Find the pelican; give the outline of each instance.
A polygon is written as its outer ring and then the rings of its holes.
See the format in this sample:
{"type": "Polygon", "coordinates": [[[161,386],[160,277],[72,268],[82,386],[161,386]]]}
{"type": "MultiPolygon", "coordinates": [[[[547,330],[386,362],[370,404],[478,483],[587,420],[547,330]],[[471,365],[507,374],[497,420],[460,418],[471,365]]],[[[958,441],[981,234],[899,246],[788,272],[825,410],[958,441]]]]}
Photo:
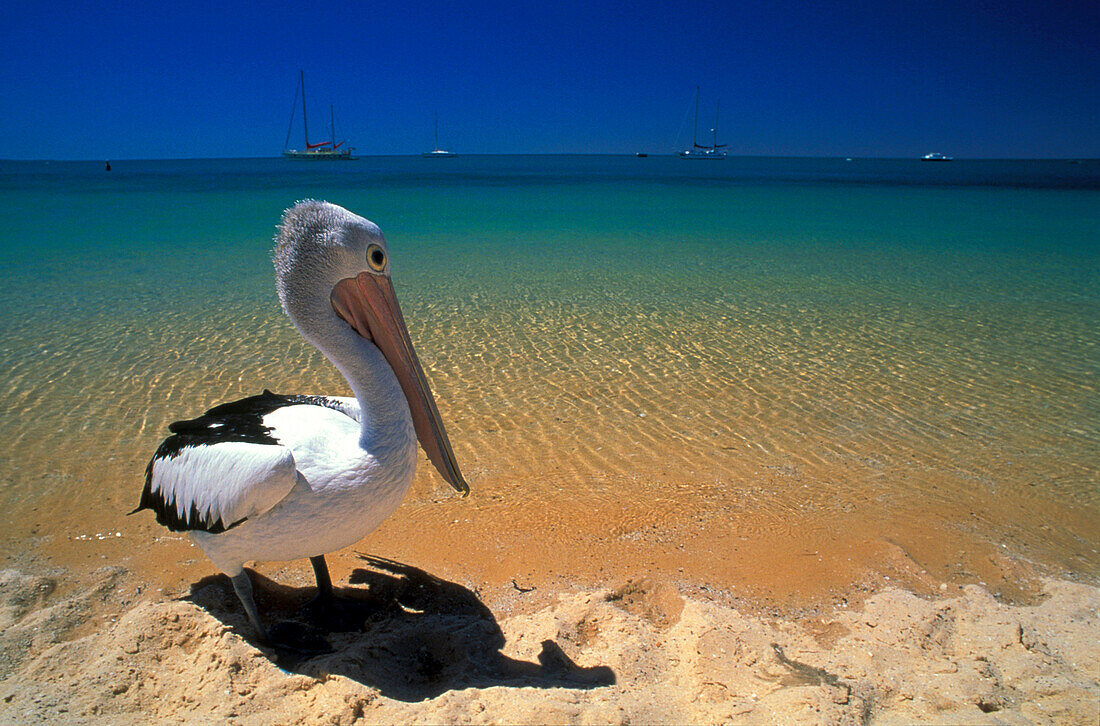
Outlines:
{"type": "Polygon", "coordinates": [[[214,407],[196,419],[174,422],[146,468],[144,488],[136,510],[153,509],[158,522],[173,531],[186,531],[217,568],[228,575],[253,627],[263,642],[279,645],[259,618],[245,562],[310,558],[318,585],[317,603],[324,608],[335,603],[325,555],[358,542],[394,512],[411,485],[415,469],[417,440],[445,481],[465,496],[470,490],[460,471],[429,387],[413,347],[391,282],[388,246],[378,226],[334,204],[308,200],[286,210],[279,225],[273,255],[277,290],[283,309],[302,336],[329,358],[347,381],[355,397],[261,394],[214,407]]]}

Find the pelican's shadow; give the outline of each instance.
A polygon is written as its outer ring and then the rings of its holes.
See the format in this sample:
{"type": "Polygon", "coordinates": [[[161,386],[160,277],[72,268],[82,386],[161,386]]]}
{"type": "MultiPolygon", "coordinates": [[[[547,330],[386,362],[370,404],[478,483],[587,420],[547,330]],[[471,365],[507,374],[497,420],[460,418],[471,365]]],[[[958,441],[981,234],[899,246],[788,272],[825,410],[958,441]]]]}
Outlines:
{"type": "MultiPolygon", "coordinates": [[[[327,635],[335,652],[303,659],[262,647],[262,651],[283,669],[312,676],[342,675],[380,691],[386,697],[412,702],[433,698],[447,691],[476,687],[594,688],[615,684],[615,674],[606,666],[583,668],[577,665],[551,640],[543,641],[537,663],[517,660],[504,655],[505,636],[489,609],[468,589],[399,562],[361,555],[367,567],[353,570],[348,583],[367,586],[337,588],[337,594],[346,599],[356,620],[363,623],[361,631],[327,635]]],[[[227,576],[210,576],[192,585],[189,599],[253,644],[259,645],[227,576]]],[[[314,587],[298,588],[283,586],[252,571],[251,575],[257,604],[265,623],[296,617],[297,611],[316,591],[314,587]]]]}

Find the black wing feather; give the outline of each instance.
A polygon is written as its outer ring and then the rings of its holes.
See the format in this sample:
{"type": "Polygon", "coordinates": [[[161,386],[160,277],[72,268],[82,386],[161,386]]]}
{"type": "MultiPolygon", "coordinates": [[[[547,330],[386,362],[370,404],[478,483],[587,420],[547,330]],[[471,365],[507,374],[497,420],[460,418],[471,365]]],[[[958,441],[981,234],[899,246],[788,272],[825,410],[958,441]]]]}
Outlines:
{"type": "Polygon", "coordinates": [[[160,493],[152,490],[152,474],[154,462],[178,457],[185,449],[229,442],[278,445],[278,441],[271,435],[269,427],[263,425],[263,417],[280,408],[293,405],[318,405],[343,412],[340,403],[322,396],[292,395],[280,395],[265,389],[263,393],[213,407],[198,418],[174,422],[169,425],[170,436],[162,442],[146,466],[145,481],[139,504],[130,514],[146,509],[155,511],[157,522],[173,531],[199,530],[217,534],[241,524],[245,519],[226,524],[218,518],[209,521],[192,503],[191,509],[180,517],[174,504],[168,503],[160,493]]]}

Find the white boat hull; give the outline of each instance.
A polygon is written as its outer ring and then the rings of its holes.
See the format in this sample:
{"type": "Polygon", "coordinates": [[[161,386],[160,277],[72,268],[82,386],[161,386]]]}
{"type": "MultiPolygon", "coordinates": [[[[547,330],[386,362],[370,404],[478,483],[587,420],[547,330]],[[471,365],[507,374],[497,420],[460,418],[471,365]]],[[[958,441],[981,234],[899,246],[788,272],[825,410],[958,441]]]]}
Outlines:
{"type": "Polygon", "coordinates": [[[287,150],[282,152],[283,157],[291,159],[312,160],[355,160],[358,158],[351,154],[351,149],[334,152],[330,151],[307,151],[287,150]]]}

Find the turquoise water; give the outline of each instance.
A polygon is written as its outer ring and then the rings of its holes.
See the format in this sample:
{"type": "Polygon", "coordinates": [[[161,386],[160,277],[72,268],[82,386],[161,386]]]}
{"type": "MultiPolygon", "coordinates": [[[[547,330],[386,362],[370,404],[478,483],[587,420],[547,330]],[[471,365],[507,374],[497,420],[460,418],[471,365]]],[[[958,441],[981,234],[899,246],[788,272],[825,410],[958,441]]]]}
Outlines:
{"type": "MultiPolygon", "coordinates": [[[[730,158],[721,162],[649,157],[366,157],[344,165],[270,160],[116,161],[108,174],[99,163],[0,162],[0,367],[7,375],[0,396],[0,502],[12,528],[39,521],[36,508],[58,496],[100,500],[104,527],[131,527],[117,515],[136,497],[145,460],[170,422],[228,397],[271,389],[340,393],[344,382],[291,329],[277,308],[268,253],[281,210],[302,198],[325,198],[379,223],[390,242],[396,287],[470,483],[492,491],[520,478],[535,492],[556,489],[593,497],[640,497],[676,481],[705,492],[694,507],[721,505],[793,530],[805,513],[927,506],[945,523],[977,502],[998,502],[998,513],[967,531],[1087,568],[1096,566],[1100,417],[1096,390],[1100,333],[1100,161],[955,161],[730,158]],[[759,483],[764,471],[798,472],[798,488],[759,483]],[[1059,536],[1048,532],[1068,511],[1080,519],[1059,536]]],[[[427,499],[441,484],[424,478],[413,498],[427,499]]]]}

